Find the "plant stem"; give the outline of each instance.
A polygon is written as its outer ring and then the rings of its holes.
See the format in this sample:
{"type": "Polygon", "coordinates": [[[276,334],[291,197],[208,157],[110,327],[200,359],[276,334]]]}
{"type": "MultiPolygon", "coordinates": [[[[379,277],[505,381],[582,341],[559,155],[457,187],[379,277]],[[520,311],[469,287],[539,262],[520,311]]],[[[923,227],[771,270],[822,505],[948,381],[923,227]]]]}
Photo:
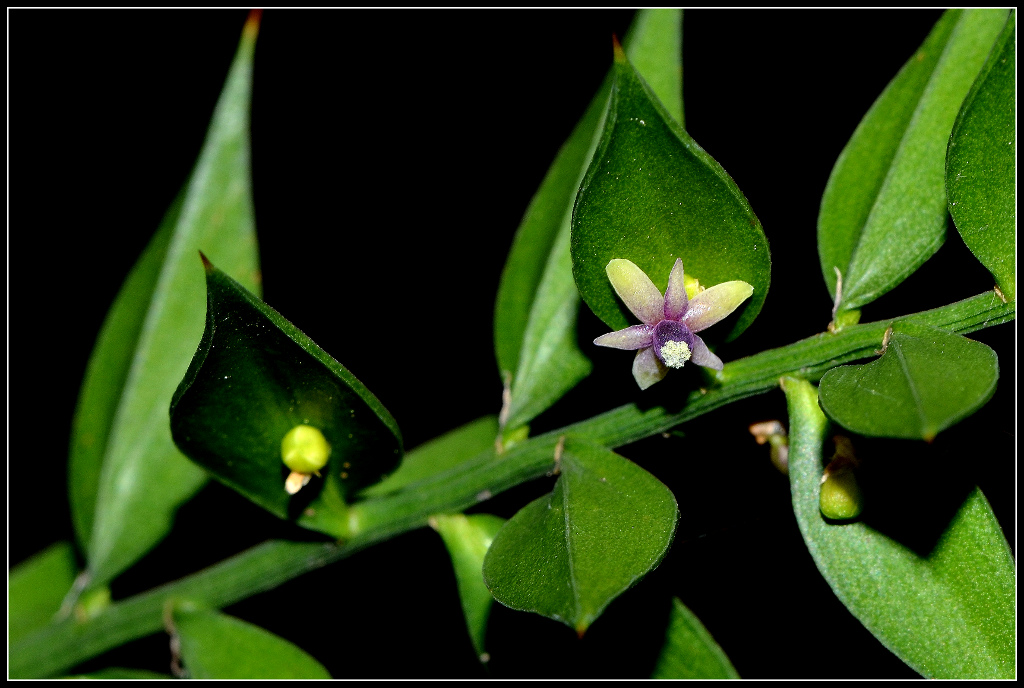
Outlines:
{"type": "MultiPolygon", "coordinates": [[[[167,599],[188,599],[219,609],[401,533],[425,525],[431,514],[461,511],[507,489],[555,471],[554,450],[560,437],[574,435],[614,448],[657,434],[729,403],[776,388],[783,374],[814,381],[834,366],[875,355],[892,320],[847,327],[836,333],[825,333],[726,364],[711,389],[692,392],[680,411],[672,414],[660,407],[642,411],[633,403],[515,445],[500,456],[489,450],[449,471],[414,484],[390,495],[366,500],[351,506],[352,538],[342,544],[269,541],[190,576],[113,604],[94,618],[82,622],[71,617],[40,630],[9,650],[10,677],[41,677],[59,674],[90,658],[129,641],[161,630],[161,612],[167,599]]],[[[964,334],[1014,319],[1015,305],[1003,303],[993,291],[940,308],[899,318],[964,334]]]]}

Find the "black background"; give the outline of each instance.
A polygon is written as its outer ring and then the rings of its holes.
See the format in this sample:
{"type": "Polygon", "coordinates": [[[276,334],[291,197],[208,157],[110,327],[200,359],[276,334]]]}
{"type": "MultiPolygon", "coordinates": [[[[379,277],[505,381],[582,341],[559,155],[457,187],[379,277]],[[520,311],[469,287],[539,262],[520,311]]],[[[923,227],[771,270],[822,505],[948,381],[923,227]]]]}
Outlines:
{"type": "MultiPolygon", "coordinates": [[[[624,35],[633,12],[503,11],[268,11],[257,43],[252,128],[254,192],[266,300],[357,375],[395,415],[409,448],[500,407],[500,389],[490,325],[497,284],[515,229],[537,185],[611,65],[611,34],[624,35]],[[348,336],[371,323],[377,337],[348,336]],[[397,356],[412,341],[416,356],[397,356]]],[[[80,380],[107,307],[194,163],[246,15],[239,11],[14,11],[9,13],[9,560],[12,565],[57,540],[72,538],[64,478],[69,428],[80,380]]],[[[557,622],[495,606],[489,629],[490,677],[646,677],[658,652],[672,594],[679,596],[703,620],[744,677],[906,677],[916,675],[879,644],[838,602],[814,567],[793,520],[787,484],[745,430],[752,421],[786,417],[780,392],[732,405],[682,427],[686,437],[648,439],[621,450],[672,487],[682,514],[675,544],[662,565],[608,608],[582,641],[557,622]]],[[[863,114],[938,19],[938,11],[691,11],[684,20],[684,101],[687,131],[737,180],[765,228],[773,254],[772,288],[761,316],[739,341],[718,351],[726,361],[823,331],[832,307],[818,267],[814,233],[820,197],[834,161],[863,114]]],[[[340,677],[484,677],[466,637],[448,557],[433,531],[416,531],[227,609],[300,644],[340,677]]],[[[929,444],[865,441],[863,451],[875,456],[878,513],[904,509],[893,535],[927,549],[920,522],[943,521],[972,480],[980,481],[1014,543],[1014,324],[972,334],[1000,353],[1001,387],[985,409],[929,444]]],[[[219,484],[211,484],[179,512],[174,533],[112,587],[116,599],[186,574],[270,537],[311,537],[270,516],[219,484]]],[[[899,288],[864,309],[865,322],[937,306],[990,289],[992,280],[952,230],[940,252],[899,288]]],[[[595,365],[595,373],[533,425],[538,433],[638,398],[628,356],[584,344],[607,329],[583,308],[579,338],[595,365]]],[[[83,667],[128,666],[167,671],[166,635],[130,644],[83,667]]],[[[513,489],[483,506],[504,517],[551,488],[548,480],[513,489]]],[[[659,394],[683,393],[693,379],[669,377],[659,394]]]]}

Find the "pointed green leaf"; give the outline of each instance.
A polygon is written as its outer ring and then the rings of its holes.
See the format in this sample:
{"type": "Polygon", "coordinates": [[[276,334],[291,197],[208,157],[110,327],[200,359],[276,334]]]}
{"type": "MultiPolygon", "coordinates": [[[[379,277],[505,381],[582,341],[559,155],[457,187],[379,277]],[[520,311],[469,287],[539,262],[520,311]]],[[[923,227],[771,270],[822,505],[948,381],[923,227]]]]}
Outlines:
{"type": "MultiPolygon", "coordinates": [[[[502,378],[511,382],[502,425],[514,431],[544,411],[591,372],[591,363],[577,348],[575,328],[579,299],[574,281],[569,250],[570,223],[574,197],[592,156],[608,96],[608,84],[601,88],[555,160],[530,205],[519,228],[501,279],[495,311],[495,347],[502,378]]],[[[627,52],[638,61],[673,112],[681,115],[681,13],[677,10],[646,10],[640,11],[626,40],[627,52]]]]}
{"type": "Polygon", "coordinates": [[[193,679],[330,679],[330,674],[318,661],[294,644],[259,627],[236,618],[211,610],[196,609],[190,605],[177,603],[173,611],[174,630],[180,641],[180,654],[183,667],[193,679]]]}
{"type": "Polygon", "coordinates": [[[826,373],[821,380],[819,393],[821,406],[828,416],[844,427],[861,435],[930,440],[939,432],[972,414],[992,397],[998,377],[997,355],[990,347],[938,328],[898,321],[894,326],[884,354],[877,360],[867,364],[839,366],[826,373]]]}
{"type": "Polygon", "coordinates": [[[656,679],[738,679],[739,676],[725,653],[699,620],[678,598],[674,598],[672,611],[666,635],[666,641],[652,676],[656,679]]]}
{"type": "Polygon", "coordinates": [[[222,272],[207,263],[208,304],[206,328],[194,358],[170,404],[171,433],[180,450],[227,485],[282,518],[301,516],[300,524],[339,537],[346,535],[348,524],[344,499],[394,469],[400,459],[401,439],[394,418],[362,383],[284,318],[222,272]],[[331,448],[328,464],[298,494],[288,495],[283,484],[290,471],[282,462],[282,440],[289,431],[300,424],[318,428],[331,448]]]}
{"type": "Polygon", "coordinates": [[[87,550],[91,539],[101,472],[110,432],[131,367],[136,348],[130,344],[138,342],[175,227],[180,215],[184,190],[168,210],[156,233],[130,272],[108,313],[89,361],[73,419],[69,460],[69,499],[76,536],[83,550],[87,550]]]}
{"type": "Polygon", "coordinates": [[[205,481],[205,473],[179,453],[171,441],[165,410],[202,334],[202,271],[194,256],[201,248],[252,289],[258,286],[258,265],[250,189],[249,118],[253,55],[257,26],[254,19],[247,24],[196,167],[180,201],[171,211],[126,283],[104,325],[80,395],[72,439],[70,476],[72,505],[78,536],[87,544],[88,566],[94,586],[107,582],[142,556],[168,532],[176,508],[193,495],[205,481]]]}
{"type": "Polygon", "coordinates": [[[1016,131],[1015,26],[1016,10],[1011,14],[985,65],[964,102],[953,128],[946,155],[946,190],[950,212],[960,233],[968,247],[993,274],[1005,298],[1010,301],[1015,300],[1015,258],[1016,218],[1015,214],[1016,162],[1015,135],[1016,131]]]}
{"type": "Polygon", "coordinates": [[[998,523],[984,495],[977,488],[968,496],[929,554],[922,555],[861,521],[839,525],[829,523],[820,514],[818,491],[823,469],[822,460],[823,444],[828,435],[828,422],[818,407],[816,389],[806,381],[786,377],[784,384],[790,415],[789,471],[794,510],[802,535],[820,572],[843,604],[888,648],[914,669],[929,678],[1011,678],[1015,676],[1015,575],[1013,558],[998,523]]]}
{"type": "Polygon", "coordinates": [[[483,572],[488,588],[499,602],[517,610],[531,611],[565,623],[582,634],[611,601],[657,565],[667,551],[675,531],[678,510],[672,492],[657,479],[632,462],[600,446],[568,440],[560,461],[561,473],[552,493],[526,505],[500,530],[485,558],[483,572]]]}
{"type": "Polygon", "coordinates": [[[946,204],[944,182],[945,148],[957,113],[1006,19],[1006,10],[949,10],[865,115],[834,166],[823,197],[818,222],[819,255],[823,274],[831,295],[836,298],[836,268],[843,274],[839,310],[855,310],[894,288],[938,250],[945,238],[946,204]]]}
{"type": "Polygon", "coordinates": [[[380,497],[405,488],[410,485],[447,471],[467,460],[487,451],[493,451],[498,433],[498,424],[496,416],[485,416],[462,426],[406,452],[398,469],[384,480],[361,491],[360,497],[380,497]]]}
{"type": "Polygon", "coordinates": [[[64,598],[70,590],[78,572],[73,546],[67,542],[58,542],[15,567],[9,572],[8,591],[8,645],[14,644],[35,630],[49,624],[60,609],[64,598]]]}
{"type": "Polygon", "coordinates": [[[481,663],[489,660],[485,652],[485,639],[487,623],[493,598],[483,581],[482,569],[484,558],[496,534],[505,522],[502,518],[486,514],[469,515],[437,515],[431,519],[431,524],[441,536],[452,559],[463,610],[472,643],[481,663]]]}
{"type": "Polygon", "coordinates": [[[638,265],[663,292],[675,259],[682,258],[686,273],[705,287],[740,279],[754,286],[754,295],[739,312],[727,337],[734,338],[753,321],[765,300],[770,279],[770,260],[767,242],[755,214],[729,175],[680,127],[621,53],[616,60],[611,98],[600,144],[578,195],[572,219],[572,257],[575,280],[584,300],[604,322],[617,331],[631,324],[631,316],[617,298],[604,270],[611,259],[624,258],[638,265]]]}

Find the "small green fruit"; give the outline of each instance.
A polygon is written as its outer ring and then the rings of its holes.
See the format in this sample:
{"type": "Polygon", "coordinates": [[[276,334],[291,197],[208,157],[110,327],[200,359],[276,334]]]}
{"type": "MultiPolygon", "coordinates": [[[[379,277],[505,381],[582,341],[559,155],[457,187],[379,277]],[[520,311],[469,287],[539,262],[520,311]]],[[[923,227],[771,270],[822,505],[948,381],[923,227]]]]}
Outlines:
{"type": "Polygon", "coordinates": [[[822,514],[828,518],[836,520],[847,520],[855,518],[860,515],[863,507],[863,499],[853,466],[846,465],[825,472],[821,485],[819,505],[822,514]]]}
{"type": "Polygon", "coordinates": [[[282,462],[292,471],[303,474],[314,474],[327,464],[331,451],[331,447],[320,430],[308,425],[298,425],[291,429],[284,437],[281,444],[282,462]]]}

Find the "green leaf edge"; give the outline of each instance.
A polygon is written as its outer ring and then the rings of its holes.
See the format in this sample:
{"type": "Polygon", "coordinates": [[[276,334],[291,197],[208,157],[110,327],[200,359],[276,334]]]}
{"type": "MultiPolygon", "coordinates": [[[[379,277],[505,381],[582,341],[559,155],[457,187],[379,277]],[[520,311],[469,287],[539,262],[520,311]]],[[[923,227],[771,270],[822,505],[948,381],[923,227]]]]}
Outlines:
{"type": "Polygon", "coordinates": [[[740,679],[739,675],[725,652],[699,619],[677,596],[672,599],[672,609],[664,645],[651,678],[656,679],[740,679]],[[721,671],[711,673],[685,672],[676,671],[678,661],[673,655],[683,644],[696,645],[704,656],[702,661],[716,663],[721,671]],[[689,642],[680,639],[679,635],[685,635],[689,642]]]}
{"type": "MultiPolygon", "coordinates": [[[[959,129],[979,91],[983,88],[991,71],[1009,45],[1015,53],[1016,42],[1015,35],[1017,9],[1011,9],[1004,28],[964,101],[954,123],[947,148],[945,172],[945,186],[949,211],[959,232],[963,235],[961,223],[957,221],[957,214],[954,210],[953,195],[950,191],[950,164],[953,150],[959,129]]],[[[1008,284],[1004,280],[1000,280],[989,266],[983,262],[997,281],[1005,298],[1010,302],[1015,302],[1015,269],[1011,275],[1012,283],[1008,284]]],[[[971,251],[977,255],[965,238],[965,243],[971,251]]],[[[1014,262],[1015,256],[1009,256],[1011,266],[1014,262]]]]}
{"type": "Polygon", "coordinates": [[[233,616],[215,610],[205,609],[190,602],[178,601],[172,605],[173,631],[180,639],[181,655],[185,668],[191,672],[189,654],[205,649],[194,643],[187,631],[182,633],[182,626],[188,627],[190,622],[203,624],[208,631],[213,625],[222,633],[241,635],[241,640],[245,640],[245,636],[258,637],[266,644],[261,649],[265,651],[270,647],[291,655],[291,659],[301,662],[297,672],[284,675],[254,676],[193,676],[193,678],[213,679],[224,678],[269,679],[285,678],[292,679],[328,679],[332,677],[325,667],[311,655],[293,643],[261,627],[233,616]]]}

